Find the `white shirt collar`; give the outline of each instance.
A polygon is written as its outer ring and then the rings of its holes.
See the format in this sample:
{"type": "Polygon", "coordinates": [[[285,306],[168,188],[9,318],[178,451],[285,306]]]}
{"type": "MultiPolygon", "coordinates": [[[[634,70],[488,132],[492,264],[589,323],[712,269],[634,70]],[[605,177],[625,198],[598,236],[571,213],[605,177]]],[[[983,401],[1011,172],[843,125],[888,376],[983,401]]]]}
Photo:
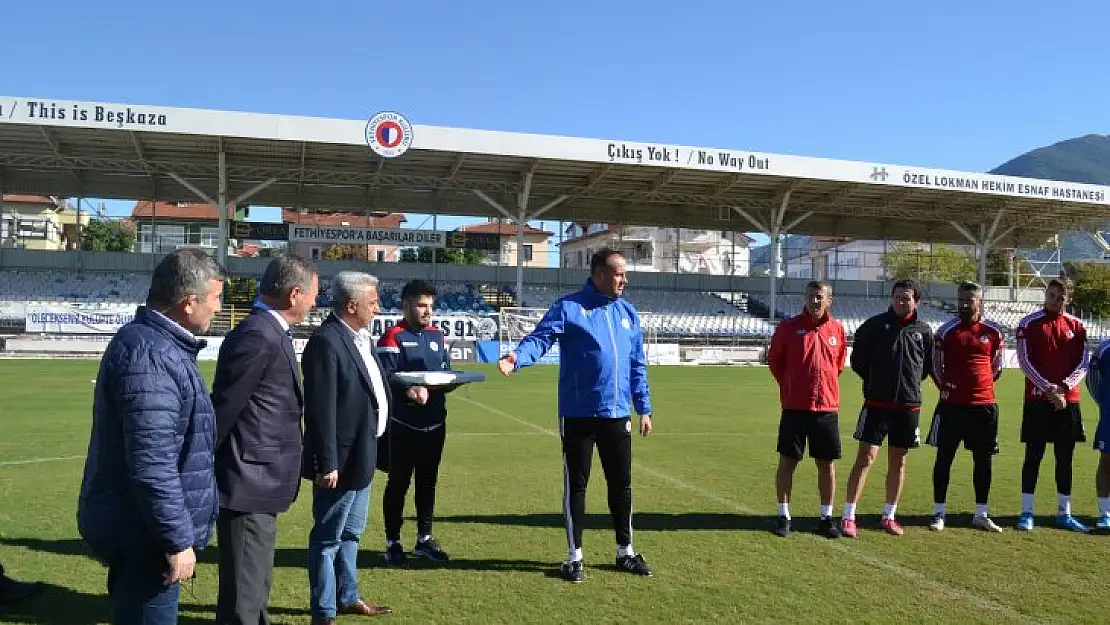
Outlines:
{"type": "Polygon", "coordinates": [[[170,318],[166,315],[156,309],[150,308],[149,311],[159,316],[178,328],[195,341],[197,338],[197,336],[177,322],[170,318]]]}
{"type": "Polygon", "coordinates": [[[338,315],[334,315],[340,322],[352,335],[356,341],[369,340],[369,333],[367,329],[356,331],[345,321],[338,315]]]}
{"type": "Polygon", "coordinates": [[[290,326],[287,320],[277,311],[273,309],[267,309],[267,312],[276,318],[284,331],[288,332],[290,330],[290,326]]]}

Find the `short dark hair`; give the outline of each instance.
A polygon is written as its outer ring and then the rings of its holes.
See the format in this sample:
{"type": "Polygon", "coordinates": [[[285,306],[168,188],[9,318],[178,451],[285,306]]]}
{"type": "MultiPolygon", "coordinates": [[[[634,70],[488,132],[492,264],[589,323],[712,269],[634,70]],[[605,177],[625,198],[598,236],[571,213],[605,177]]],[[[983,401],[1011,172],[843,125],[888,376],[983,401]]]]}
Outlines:
{"type": "Polygon", "coordinates": [[[893,285],[891,295],[899,289],[912,290],[913,294],[913,298],[915,302],[920,301],[921,291],[918,282],[910,277],[896,281],[893,285]]]}
{"type": "Polygon", "coordinates": [[[811,289],[821,290],[826,289],[831,296],[833,291],[831,284],[824,280],[812,280],[807,283],[806,288],[807,291],[811,289]]]}
{"type": "Polygon", "coordinates": [[[1071,289],[1068,281],[1054,278],[1048,282],[1046,290],[1054,287],[1060,290],[1065,297],[1070,297],[1070,291],[1071,289]]]}
{"type": "Polygon", "coordinates": [[[148,306],[160,310],[173,306],[189,295],[195,295],[199,298],[207,297],[208,283],[212,280],[224,281],[225,272],[215,259],[201,249],[191,247],[178,249],[167,255],[158,263],[151,276],[151,282],[146,301],[148,306]]]}
{"type": "Polygon", "coordinates": [[[610,257],[615,256],[619,256],[624,257],[623,253],[613,248],[605,247],[595,252],[592,256],[590,262],[590,271],[591,275],[597,271],[597,270],[606,266],[610,257]]]}
{"type": "Polygon", "coordinates": [[[314,264],[300,256],[291,254],[273,259],[267,267],[262,277],[259,291],[261,295],[277,298],[285,297],[295,288],[300,287],[303,291],[308,291],[311,285],[312,279],[318,272],[314,264]]]}
{"type": "Polygon", "coordinates": [[[981,298],[983,289],[982,286],[975,282],[971,281],[964,281],[958,285],[958,293],[962,292],[975,293],[979,294],[981,298]]]}
{"type": "Polygon", "coordinates": [[[424,280],[417,279],[409,282],[402,288],[402,300],[408,300],[424,296],[429,296],[434,298],[438,295],[435,287],[430,283],[424,280]]]}

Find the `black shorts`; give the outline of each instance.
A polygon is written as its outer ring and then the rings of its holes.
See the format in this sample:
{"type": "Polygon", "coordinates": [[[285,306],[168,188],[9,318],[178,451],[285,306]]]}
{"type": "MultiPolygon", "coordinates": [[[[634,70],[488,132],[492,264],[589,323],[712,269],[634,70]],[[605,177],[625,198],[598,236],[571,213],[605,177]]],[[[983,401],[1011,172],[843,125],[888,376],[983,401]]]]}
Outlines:
{"type": "Polygon", "coordinates": [[[937,447],[958,447],[962,442],[966,449],[974,453],[983,451],[995,454],[999,453],[998,440],[998,428],[999,412],[997,404],[981,405],[958,405],[940,401],[936,407],[929,432],[926,440],[927,444],[937,447]]]}
{"type": "Polygon", "coordinates": [[[781,454],[799,461],[804,456],[807,438],[810,446],[810,457],[820,461],[832,461],[841,458],[841,445],[839,429],[839,418],[837,412],[819,412],[799,410],[783,410],[779,428],[777,451],[781,454]]]}
{"type": "Polygon", "coordinates": [[[889,446],[909,449],[920,447],[919,426],[919,410],[902,410],[871,407],[865,405],[861,410],[855,432],[853,437],[861,442],[880,447],[889,435],[889,446]]]}
{"type": "Polygon", "coordinates": [[[1085,431],[1079,404],[1069,403],[1063,410],[1056,410],[1050,402],[1026,401],[1023,408],[1023,416],[1021,434],[1021,443],[1073,443],[1086,441],[1085,431]]]}

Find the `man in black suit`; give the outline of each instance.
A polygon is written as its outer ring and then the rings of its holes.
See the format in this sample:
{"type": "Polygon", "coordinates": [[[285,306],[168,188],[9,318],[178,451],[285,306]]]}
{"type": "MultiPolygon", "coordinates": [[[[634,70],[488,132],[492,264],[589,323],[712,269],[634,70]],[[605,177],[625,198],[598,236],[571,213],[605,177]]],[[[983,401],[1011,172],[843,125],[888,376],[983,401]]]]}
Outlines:
{"type": "Polygon", "coordinates": [[[313,527],[309,536],[308,567],[310,590],[310,609],[314,624],[333,624],[338,614],[382,615],[390,613],[390,608],[366,603],[359,594],[356,563],[359,541],[368,520],[371,481],[376,468],[377,442],[387,424],[391,400],[390,391],[367,328],[379,309],[377,279],[365,273],[343,271],[332,279],[330,294],[333,312],[312,335],[302,356],[305,396],[305,440],[303,476],[313,481],[313,527]]]}
{"type": "Polygon", "coordinates": [[[221,346],[212,393],[217,422],[215,469],[221,508],[217,522],[219,562],[219,589],[215,620],[221,625],[268,625],[267,605],[271,584],[278,514],[287,511],[298,494],[302,461],[301,422],[303,403],[300,374],[289,327],[301,323],[315,303],[318,291],[317,269],[305,259],[291,255],[271,261],[260,283],[260,296],[250,314],[226,336],[221,346]]]}

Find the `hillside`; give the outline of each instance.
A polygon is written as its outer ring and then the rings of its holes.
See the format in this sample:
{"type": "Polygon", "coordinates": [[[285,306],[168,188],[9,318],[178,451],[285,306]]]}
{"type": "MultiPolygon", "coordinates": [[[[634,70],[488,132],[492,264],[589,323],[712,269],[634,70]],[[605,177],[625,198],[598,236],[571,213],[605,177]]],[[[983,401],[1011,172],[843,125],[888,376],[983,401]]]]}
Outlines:
{"type": "Polygon", "coordinates": [[[1110,135],[1089,134],[1085,136],[1070,139],[1033,150],[1010,160],[988,173],[996,174],[1084,183],[1110,185],[1110,135]]]}

